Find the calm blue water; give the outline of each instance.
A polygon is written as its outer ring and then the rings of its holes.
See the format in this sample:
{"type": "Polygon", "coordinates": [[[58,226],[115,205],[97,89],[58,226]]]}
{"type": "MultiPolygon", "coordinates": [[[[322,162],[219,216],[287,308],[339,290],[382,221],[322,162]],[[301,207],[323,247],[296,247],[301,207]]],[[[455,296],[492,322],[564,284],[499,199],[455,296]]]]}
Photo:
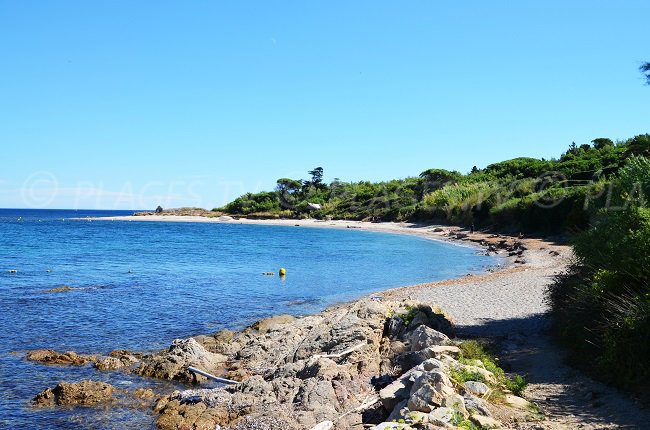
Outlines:
{"type": "MultiPolygon", "coordinates": [[[[118,348],[145,351],[167,347],[173,338],[217,331],[223,328],[239,328],[260,318],[279,313],[304,314],[318,311],[332,303],[352,299],[373,291],[482,271],[497,260],[478,255],[475,250],[408,236],[367,232],[357,229],[344,230],[229,224],[98,221],[74,221],[74,217],[125,215],[132,211],[90,211],[12,210],[0,210],[0,309],[3,315],[0,340],[0,426],[42,428],[148,428],[153,420],[147,410],[135,411],[128,408],[34,410],[29,405],[29,399],[39,391],[62,380],[103,379],[124,388],[144,381],[120,373],[101,373],[88,368],[47,367],[26,362],[21,353],[28,349],[45,348],[91,353],[105,353],[118,348]],[[287,268],[287,278],[261,276],[261,272],[276,271],[280,267],[287,268]],[[44,291],[65,285],[73,287],[72,291],[53,293],[44,291]]],[[[170,389],[154,381],[144,382],[160,389],[170,389]]]]}

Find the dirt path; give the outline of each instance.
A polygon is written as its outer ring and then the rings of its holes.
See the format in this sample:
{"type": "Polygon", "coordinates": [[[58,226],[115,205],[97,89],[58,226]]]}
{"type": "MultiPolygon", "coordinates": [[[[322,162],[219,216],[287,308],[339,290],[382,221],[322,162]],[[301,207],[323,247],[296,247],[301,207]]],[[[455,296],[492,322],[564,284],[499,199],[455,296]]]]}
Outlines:
{"type": "MultiPolygon", "coordinates": [[[[548,335],[549,320],[543,292],[556,274],[564,269],[570,260],[571,252],[569,247],[532,239],[523,241],[527,249],[523,254],[526,264],[513,266],[496,273],[403,288],[386,292],[384,296],[395,298],[408,298],[435,303],[450,314],[457,326],[459,337],[486,337],[500,344],[502,364],[512,372],[526,375],[529,385],[525,392],[526,397],[538,405],[546,417],[543,421],[514,424],[515,429],[650,429],[650,413],[632,400],[613,389],[596,382],[565,364],[562,350],[554,345],[548,335]]],[[[476,234],[472,239],[482,237],[476,234]]]]}

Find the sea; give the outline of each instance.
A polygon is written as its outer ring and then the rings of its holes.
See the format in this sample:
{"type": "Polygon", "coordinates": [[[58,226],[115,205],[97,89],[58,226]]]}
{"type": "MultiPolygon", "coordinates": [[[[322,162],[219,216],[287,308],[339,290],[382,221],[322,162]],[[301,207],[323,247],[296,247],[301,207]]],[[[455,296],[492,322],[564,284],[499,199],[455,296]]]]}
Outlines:
{"type": "Polygon", "coordinates": [[[391,288],[483,272],[500,261],[474,249],[410,235],[371,232],[360,229],[332,229],[228,223],[152,222],[94,220],[90,218],[129,215],[134,211],[0,209],[0,428],[153,429],[154,417],[149,409],[128,404],[88,408],[34,408],[30,399],[47,387],[54,387],[59,381],[104,380],[123,390],[146,386],[162,393],[185,387],[173,383],[142,378],[122,372],[101,372],[89,367],[47,366],[25,360],[27,350],[42,348],[103,355],[115,349],[149,352],[168,347],[172,340],[226,329],[238,330],[259,319],[277,314],[305,315],[323,310],[327,306],[391,288]],[[263,272],[276,272],[285,267],[287,276],[267,276],[263,272]]]}

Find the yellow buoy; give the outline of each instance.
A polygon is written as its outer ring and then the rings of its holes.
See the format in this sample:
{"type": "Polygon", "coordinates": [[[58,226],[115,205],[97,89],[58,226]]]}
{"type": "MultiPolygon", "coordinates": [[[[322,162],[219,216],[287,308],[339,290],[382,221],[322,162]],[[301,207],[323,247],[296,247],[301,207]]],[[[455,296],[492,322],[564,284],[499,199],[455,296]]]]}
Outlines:
{"type": "Polygon", "coordinates": [[[280,268],[279,271],[279,275],[281,276],[285,276],[286,274],[286,269],[284,268],[280,268]]]}

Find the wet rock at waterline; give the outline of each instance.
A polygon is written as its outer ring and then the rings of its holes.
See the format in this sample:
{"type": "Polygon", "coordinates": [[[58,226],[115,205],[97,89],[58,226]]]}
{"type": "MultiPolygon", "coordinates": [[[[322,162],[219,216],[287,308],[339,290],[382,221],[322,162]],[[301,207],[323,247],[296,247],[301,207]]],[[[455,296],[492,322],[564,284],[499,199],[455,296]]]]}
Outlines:
{"type": "Polygon", "coordinates": [[[48,388],[36,395],[33,400],[33,404],[40,407],[57,405],[64,406],[89,406],[112,401],[114,388],[109,384],[101,382],[85,380],[80,382],[74,383],[61,382],[53,388],[48,388]]]}

